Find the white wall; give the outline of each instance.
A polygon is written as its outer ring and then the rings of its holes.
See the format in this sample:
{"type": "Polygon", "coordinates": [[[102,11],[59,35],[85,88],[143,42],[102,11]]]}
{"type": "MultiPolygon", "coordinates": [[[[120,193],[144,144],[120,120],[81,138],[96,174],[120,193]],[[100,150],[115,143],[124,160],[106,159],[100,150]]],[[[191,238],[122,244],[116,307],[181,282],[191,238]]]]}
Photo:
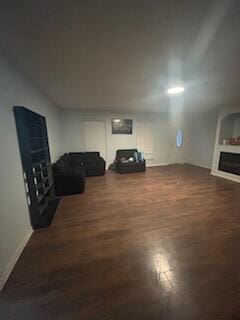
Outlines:
{"type": "Polygon", "coordinates": [[[212,164],[214,149],[215,140],[218,117],[218,110],[213,110],[215,111],[201,112],[193,114],[189,114],[185,115],[185,136],[186,140],[185,161],[192,164],[197,165],[208,168],[211,168],[212,164]]]}
{"type": "Polygon", "coordinates": [[[30,82],[13,67],[0,55],[0,151],[0,161],[1,165],[0,174],[0,289],[3,282],[6,278],[17,255],[20,253],[21,247],[26,241],[31,232],[30,222],[23,181],[21,162],[16,131],[14,116],[12,110],[13,105],[20,105],[25,106],[45,116],[46,116],[51,156],[53,161],[57,159],[60,153],[59,146],[60,137],[59,114],[58,109],[51,103],[39,92],[35,88],[30,82]]]}
{"type": "Polygon", "coordinates": [[[234,122],[233,135],[233,137],[239,137],[240,135],[240,116],[236,118],[234,122]]]}
{"type": "Polygon", "coordinates": [[[109,111],[91,111],[71,109],[61,109],[60,113],[61,117],[62,141],[63,147],[62,152],[77,152],[85,150],[84,139],[83,120],[102,120],[106,121],[107,165],[111,164],[114,161],[117,149],[137,148],[137,138],[136,125],[138,121],[145,121],[153,123],[154,131],[154,146],[153,159],[147,161],[148,165],[158,165],[184,161],[183,160],[183,156],[182,149],[177,149],[175,146],[175,132],[178,126],[172,120],[169,114],[165,113],[116,113],[109,111]],[[133,119],[133,135],[112,135],[111,130],[111,119],[116,117],[117,118],[126,118],[133,119]]]}

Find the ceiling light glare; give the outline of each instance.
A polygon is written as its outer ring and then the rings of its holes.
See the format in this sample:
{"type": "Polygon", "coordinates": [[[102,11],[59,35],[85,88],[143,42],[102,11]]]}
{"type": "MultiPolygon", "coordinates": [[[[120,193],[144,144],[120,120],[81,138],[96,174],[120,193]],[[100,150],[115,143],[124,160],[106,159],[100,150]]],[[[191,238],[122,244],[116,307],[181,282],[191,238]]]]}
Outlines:
{"type": "Polygon", "coordinates": [[[179,87],[172,87],[167,90],[167,93],[170,95],[177,95],[183,93],[185,90],[186,89],[182,86],[177,86],[179,87]]]}

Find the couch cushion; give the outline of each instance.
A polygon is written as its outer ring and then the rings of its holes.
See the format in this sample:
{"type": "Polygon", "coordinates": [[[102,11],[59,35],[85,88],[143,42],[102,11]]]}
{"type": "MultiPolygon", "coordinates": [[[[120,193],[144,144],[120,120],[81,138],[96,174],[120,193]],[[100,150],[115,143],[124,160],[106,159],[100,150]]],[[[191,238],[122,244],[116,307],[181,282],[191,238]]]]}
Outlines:
{"type": "Polygon", "coordinates": [[[63,154],[65,155],[61,156],[59,160],[53,165],[53,169],[55,172],[56,173],[63,173],[67,172],[71,170],[71,163],[70,156],[67,154],[63,154]]]}
{"type": "Polygon", "coordinates": [[[84,155],[85,161],[95,161],[99,159],[100,155],[100,153],[98,152],[85,152],[84,155]]]}
{"type": "Polygon", "coordinates": [[[85,156],[83,152],[72,152],[74,153],[69,153],[69,155],[71,159],[72,164],[74,165],[83,163],[85,159],[85,156]]]}
{"type": "Polygon", "coordinates": [[[83,177],[84,179],[85,175],[85,167],[83,166],[79,166],[75,165],[72,169],[72,174],[75,175],[79,175],[83,177]]]}

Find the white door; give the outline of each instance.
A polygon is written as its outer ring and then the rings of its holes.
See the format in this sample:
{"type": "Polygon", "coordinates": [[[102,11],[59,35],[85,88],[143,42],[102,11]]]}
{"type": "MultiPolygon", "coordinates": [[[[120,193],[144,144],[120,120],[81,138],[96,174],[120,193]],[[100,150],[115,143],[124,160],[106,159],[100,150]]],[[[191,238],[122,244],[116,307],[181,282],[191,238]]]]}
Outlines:
{"type": "Polygon", "coordinates": [[[143,152],[146,160],[153,160],[154,148],[154,127],[152,122],[137,122],[137,147],[138,151],[143,152]]]}
{"type": "Polygon", "coordinates": [[[84,130],[85,151],[96,151],[100,152],[101,157],[103,157],[106,161],[106,130],[105,121],[97,121],[93,120],[93,121],[89,120],[85,120],[84,121],[83,120],[84,130]]]}

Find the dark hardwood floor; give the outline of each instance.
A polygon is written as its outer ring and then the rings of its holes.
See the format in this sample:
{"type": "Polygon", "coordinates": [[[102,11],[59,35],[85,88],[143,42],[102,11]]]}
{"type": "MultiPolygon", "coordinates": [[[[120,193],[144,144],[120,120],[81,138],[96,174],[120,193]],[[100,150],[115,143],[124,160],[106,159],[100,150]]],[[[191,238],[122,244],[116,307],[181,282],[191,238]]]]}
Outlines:
{"type": "Polygon", "coordinates": [[[188,165],[176,165],[172,166],[149,168],[146,173],[122,175],[110,172],[104,177],[87,178],[86,193],[79,195],[66,197],[61,200],[57,215],[51,227],[34,233],[0,296],[0,319],[46,320],[50,319],[65,320],[79,319],[88,320],[168,319],[200,320],[229,319],[240,319],[240,185],[232,182],[210,176],[208,170],[188,165]]]}

